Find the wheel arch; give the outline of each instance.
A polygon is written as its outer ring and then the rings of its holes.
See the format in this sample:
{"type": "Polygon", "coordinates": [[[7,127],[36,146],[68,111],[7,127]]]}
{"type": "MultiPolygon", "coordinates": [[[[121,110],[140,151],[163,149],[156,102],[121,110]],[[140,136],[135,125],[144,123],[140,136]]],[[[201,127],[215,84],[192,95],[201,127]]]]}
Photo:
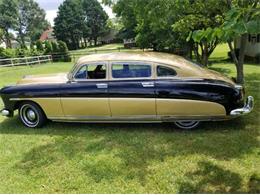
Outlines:
{"type": "Polygon", "coordinates": [[[38,106],[41,110],[45,116],[46,118],[47,116],[44,110],[40,104],[35,101],[31,100],[18,100],[20,101],[16,101],[14,105],[14,110],[16,110],[20,108],[20,106],[26,103],[32,103],[38,106]]]}

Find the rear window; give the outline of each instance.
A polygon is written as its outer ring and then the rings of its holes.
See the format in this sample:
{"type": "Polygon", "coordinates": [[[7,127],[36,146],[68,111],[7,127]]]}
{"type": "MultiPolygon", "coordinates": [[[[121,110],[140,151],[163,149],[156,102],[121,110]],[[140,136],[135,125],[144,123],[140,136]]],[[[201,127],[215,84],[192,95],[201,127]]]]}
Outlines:
{"type": "Polygon", "coordinates": [[[160,77],[173,77],[177,75],[176,71],[173,69],[169,67],[158,65],[157,68],[157,76],[160,77]]]}
{"type": "Polygon", "coordinates": [[[112,65],[112,77],[115,78],[146,78],[151,77],[151,65],[146,64],[124,63],[115,63],[113,64],[112,65]]]}

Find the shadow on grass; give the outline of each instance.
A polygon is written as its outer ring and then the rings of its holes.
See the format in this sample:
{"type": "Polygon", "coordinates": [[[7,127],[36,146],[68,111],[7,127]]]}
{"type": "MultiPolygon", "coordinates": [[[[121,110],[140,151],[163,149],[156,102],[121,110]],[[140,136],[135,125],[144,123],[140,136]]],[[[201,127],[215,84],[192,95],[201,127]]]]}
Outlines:
{"type": "Polygon", "coordinates": [[[199,170],[192,172],[188,173],[185,175],[190,181],[178,183],[180,187],[179,189],[179,193],[259,193],[260,191],[259,187],[258,187],[260,183],[260,179],[253,175],[250,178],[247,185],[247,190],[242,189],[242,179],[240,175],[234,172],[225,169],[211,162],[207,161],[202,161],[198,163],[199,170]]]}
{"type": "MultiPolygon", "coordinates": [[[[148,167],[150,162],[162,162],[169,157],[184,156],[195,154],[200,154],[221,160],[229,160],[234,158],[238,158],[242,155],[249,153],[259,145],[257,138],[258,130],[247,130],[246,120],[241,119],[223,122],[212,122],[204,123],[198,130],[192,131],[184,131],[178,130],[170,124],[75,124],[51,123],[44,129],[33,130],[22,127],[20,123],[15,119],[8,119],[1,123],[0,130],[0,134],[20,134],[45,135],[56,136],[54,142],[32,148],[15,167],[21,170],[26,174],[31,174],[36,172],[46,166],[64,161],[75,159],[81,160],[85,158],[81,164],[80,169],[97,183],[103,180],[111,180],[121,175],[126,181],[137,177],[141,184],[145,185],[146,177],[149,173],[148,167]],[[110,164],[111,159],[118,159],[119,162],[115,164],[110,164]],[[112,154],[111,158],[103,158],[102,155],[112,154]],[[127,174],[122,173],[121,170],[126,170],[127,174]]],[[[210,182],[216,181],[222,182],[222,178],[218,175],[223,175],[229,179],[239,181],[234,174],[228,177],[229,172],[220,173],[217,167],[201,163],[202,171],[195,174],[203,174],[210,167],[215,170],[212,181],[206,175],[204,179],[210,182]]],[[[204,180],[196,186],[191,185],[188,189],[202,191],[204,180]]],[[[231,186],[230,191],[236,188],[231,186]]],[[[221,192],[226,192],[223,187],[221,192]]],[[[234,185],[230,180],[231,184],[225,185],[234,185]]],[[[181,185],[190,185],[185,183],[181,185]]]]}

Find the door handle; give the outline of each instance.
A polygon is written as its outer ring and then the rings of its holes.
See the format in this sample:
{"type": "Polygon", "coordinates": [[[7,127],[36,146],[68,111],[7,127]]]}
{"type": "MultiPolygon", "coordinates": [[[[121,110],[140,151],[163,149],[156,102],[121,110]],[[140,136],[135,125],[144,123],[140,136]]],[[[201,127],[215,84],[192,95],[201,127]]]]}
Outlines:
{"type": "Polygon", "coordinates": [[[145,87],[154,87],[154,82],[142,82],[142,86],[145,87]]]}
{"type": "Polygon", "coordinates": [[[96,84],[97,88],[100,89],[107,89],[108,88],[108,84],[104,83],[99,83],[101,84],[96,84]]]}

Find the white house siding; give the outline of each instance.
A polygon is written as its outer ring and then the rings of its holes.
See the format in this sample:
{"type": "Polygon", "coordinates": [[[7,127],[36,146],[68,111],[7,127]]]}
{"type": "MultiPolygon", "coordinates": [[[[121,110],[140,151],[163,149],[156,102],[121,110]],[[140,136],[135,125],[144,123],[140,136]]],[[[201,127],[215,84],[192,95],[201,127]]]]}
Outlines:
{"type": "MultiPolygon", "coordinates": [[[[246,49],[245,55],[248,56],[252,57],[256,57],[256,56],[260,55],[260,34],[256,35],[249,35],[247,40],[246,49]]],[[[237,38],[235,42],[235,48],[238,49],[240,48],[240,38],[237,38]]]]}

